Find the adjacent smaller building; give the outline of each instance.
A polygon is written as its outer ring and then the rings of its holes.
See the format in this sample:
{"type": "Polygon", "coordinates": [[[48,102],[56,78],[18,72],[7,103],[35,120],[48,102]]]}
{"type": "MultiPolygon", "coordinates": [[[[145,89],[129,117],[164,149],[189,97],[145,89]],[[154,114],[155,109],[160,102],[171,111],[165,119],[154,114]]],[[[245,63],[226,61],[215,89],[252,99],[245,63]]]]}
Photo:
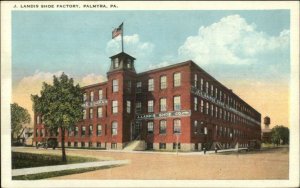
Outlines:
{"type": "Polygon", "coordinates": [[[263,130],[262,128],[262,142],[265,143],[271,143],[271,129],[269,128],[270,122],[270,117],[266,116],[264,119],[264,124],[265,126],[263,130]]]}

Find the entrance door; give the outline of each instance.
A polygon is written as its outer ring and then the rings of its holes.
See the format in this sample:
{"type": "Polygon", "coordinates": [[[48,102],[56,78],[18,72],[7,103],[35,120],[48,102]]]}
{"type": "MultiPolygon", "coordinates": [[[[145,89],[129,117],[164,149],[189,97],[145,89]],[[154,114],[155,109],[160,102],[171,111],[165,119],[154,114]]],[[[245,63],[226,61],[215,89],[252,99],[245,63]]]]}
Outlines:
{"type": "Polygon", "coordinates": [[[132,126],[132,140],[138,139],[136,138],[140,135],[141,129],[141,122],[135,122],[137,123],[133,123],[132,126]]]}

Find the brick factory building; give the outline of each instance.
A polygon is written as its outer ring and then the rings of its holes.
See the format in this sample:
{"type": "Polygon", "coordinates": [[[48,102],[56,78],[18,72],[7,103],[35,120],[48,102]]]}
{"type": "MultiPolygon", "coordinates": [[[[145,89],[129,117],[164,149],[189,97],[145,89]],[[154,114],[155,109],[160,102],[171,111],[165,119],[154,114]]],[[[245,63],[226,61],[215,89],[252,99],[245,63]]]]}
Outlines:
{"type": "MultiPolygon", "coordinates": [[[[84,102],[83,118],[73,129],[66,132],[65,145],[69,147],[89,147],[105,149],[125,149],[137,141],[140,149],[169,150],[178,149],[184,151],[196,151],[204,148],[211,149],[215,148],[222,149],[237,147],[247,147],[252,140],[260,142],[261,136],[261,114],[206,72],[192,61],[188,61],[161,68],[140,73],[136,73],[134,65],[135,58],[123,52],[111,57],[111,64],[110,69],[107,73],[107,81],[105,82],[82,87],[84,102]]],[[[45,130],[39,115],[35,114],[34,127],[35,131],[34,138],[35,144],[46,138],[57,136],[60,142],[60,131],[54,134],[45,130]]]]}

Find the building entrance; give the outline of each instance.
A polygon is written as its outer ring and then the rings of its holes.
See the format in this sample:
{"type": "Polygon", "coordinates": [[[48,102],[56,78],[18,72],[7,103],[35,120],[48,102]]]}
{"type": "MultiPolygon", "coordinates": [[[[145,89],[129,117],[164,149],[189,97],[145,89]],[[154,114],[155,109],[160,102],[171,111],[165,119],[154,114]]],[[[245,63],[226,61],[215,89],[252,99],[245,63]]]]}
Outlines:
{"type": "Polygon", "coordinates": [[[131,139],[133,140],[138,139],[139,135],[140,137],[141,129],[141,122],[134,122],[136,123],[132,123],[132,130],[131,128],[132,132],[131,139]]]}

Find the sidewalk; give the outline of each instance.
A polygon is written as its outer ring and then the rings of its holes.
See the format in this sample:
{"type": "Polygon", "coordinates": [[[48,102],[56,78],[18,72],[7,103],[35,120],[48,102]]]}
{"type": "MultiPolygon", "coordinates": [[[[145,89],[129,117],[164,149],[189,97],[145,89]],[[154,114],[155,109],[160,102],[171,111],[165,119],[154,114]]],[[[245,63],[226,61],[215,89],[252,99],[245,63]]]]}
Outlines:
{"type": "MultiPolygon", "coordinates": [[[[173,155],[177,155],[177,152],[175,151],[158,151],[160,150],[154,151],[149,150],[141,151],[135,151],[117,150],[105,150],[89,149],[71,148],[66,148],[66,150],[81,151],[90,151],[101,152],[105,152],[124,153],[132,153],[151,154],[160,154],[173,155]]],[[[204,155],[203,149],[202,151],[195,151],[183,152],[179,150],[178,153],[178,155],[204,155]]],[[[237,152],[241,150],[245,150],[248,148],[241,148],[235,149],[237,148],[231,148],[233,149],[228,149],[220,150],[216,151],[219,153],[226,152],[237,152]]],[[[213,150],[208,150],[210,151],[206,151],[206,155],[209,154],[215,154],[215,151],[213,150]]],[[[13,148],[12,149],[13,151],[17,151],[13,148]]],[[[56,148],[59,150],[62,148],[56,148]]],[[[20,148],[22,148],[21,146],[20,148]]]]}
{"type": "Polygon", "coordinates": [[[113,161],[107,161],[91,162],[74,164],[62,165],[48,166],[29,168],[17,169],[13,169],[12,172],[12,176],[16,176],[34,174],[49,172],[52,172],[59,171],[76,169],[83,168],[96,167],[100,167],[114,165],[118,165],[127,164],[131,162],[128,160],[115,160],[113,161]]]}
{"type": "MultiPolygon", "coordinates": [[[[106,152],[123,153],[132,153],[149,154],[158,154],[175,155],[205,155],[203,151],[192,151],[186,152],[178,151],[178,153],[175,151],[151,151],[147,150],[143,151],[135,151],[117,150],[96,150],[90,149],[92,150],[86,149],[84,150],[99,152],[106,152]]],[[[226,152],[237,152],[241,150],[245,150],[248,148],[237,148],[239,149],[232,148],[234,149],[228,149],[220,150],[216,151],[219,153],[226,152]]],[[[215,154],[215,151],[213,150],[208,150],[210,151],[206,151],[206,155],[209,154],[215,154]]],[[[81,150],[83,149],[70,148],[66,148],[69,150],[81,150]]]]}

